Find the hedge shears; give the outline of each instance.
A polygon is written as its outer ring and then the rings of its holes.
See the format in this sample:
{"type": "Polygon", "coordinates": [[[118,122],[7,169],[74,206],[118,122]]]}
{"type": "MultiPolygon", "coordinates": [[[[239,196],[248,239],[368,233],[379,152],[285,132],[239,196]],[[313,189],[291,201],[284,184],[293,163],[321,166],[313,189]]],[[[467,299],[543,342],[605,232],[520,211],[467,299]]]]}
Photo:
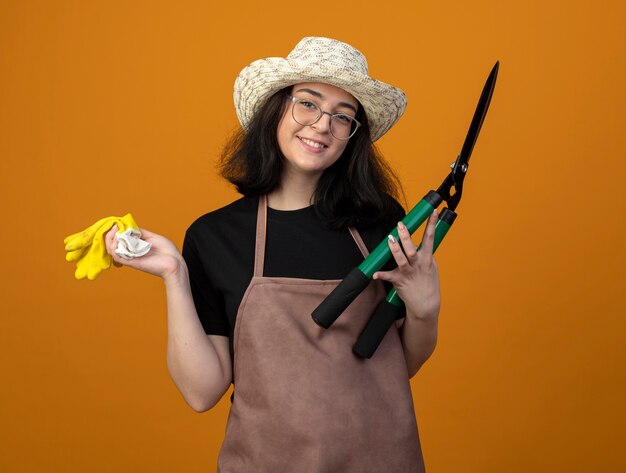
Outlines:
{"type": "MultiPolygon", "coordinates": [[[[468,163],[488,109],[494,90],[499,67],[499,60],[493,67],[484,86],[461,151],[456,160],[451,166],[451,171],[436,191],[431,190],[420,200],[402,220],[411,235],[444,201],[447,207],[440,212],[435,231],[433,253],[438,247],[457,217],[455,210],[462,196],[464,178],[468,170],[468,163]]],[[[329,328],[332,324],[351,303],[369,284],[374,274],[392,257],[386,237],[360,265],[352,270],[312,313],[313,320],[323,328],[329,328]]],[[[392,324],[404,315],[404,305],[394,287],[388,294],[385,300],[380,303],[359,336],[353,350],[359,357],[368,358],[372,356],[392,324]]],[[[398,240],[398,231],[396,226],[389,234],[398,240]]]]}

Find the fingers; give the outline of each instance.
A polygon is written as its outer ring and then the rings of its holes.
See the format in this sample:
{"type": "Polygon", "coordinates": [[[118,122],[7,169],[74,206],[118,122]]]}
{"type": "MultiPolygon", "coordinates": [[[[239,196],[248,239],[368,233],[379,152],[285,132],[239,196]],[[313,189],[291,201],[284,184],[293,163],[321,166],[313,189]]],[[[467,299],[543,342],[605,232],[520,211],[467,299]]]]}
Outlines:
{"type": "MultiPolygon", "coordinates": [[[[433,254],[435,229],[437,224],[438,216],[438,212],[436,208],[428,219],[420,247],[416,248],[407,227],[401,222],[398,223],[398,232],[399,240],[392,235],[388,235],[388,245],[400,272],[404,272],[411,271],[416,264],[430,266],[430,262],[434,263],[433,254]]],[[[373,279],[378,279],[391,282],[393,283],[397,278],[396,271],[388,271],[386,272],[377,272],[373,275],[373,279]]]]}
{"type": "Polygon", "coordinates": [[[118,230],[117,225],[114,225],[105,236],[105,244],[107,253],[111,256],[113,265],[116,267],[120,267],[124,265],[123,264],[124,259],[119,256],[116,252],[118,245],[117,240],[115,236],[118,230]]]}
{"type": "Polygon", "coordinates": [[[388,245],[397,265],[401,270],[406,267],[410,265],[409,261],[407,258],[400,245],[400,242],[392,235],[388,235],[388,245]]]}
{"type": "Polygon", "coordinates": [[[398,232],[404,253],[408,261],[411,262],[415,259],[417,251],[416,247],[411,238],[411,234],[409,233],[408,229],[403,222],[398,222],[398,232]]]}
{"type": "Polygon", "coordinates": [[[105,236],[105,243],[107,250],[107,251],[112,257],[115,253],[114,251],[117,246],[117,242],[115,238],[115,234],[117,233],[118,229],[117,225],[114,225],[107,233],[105,236]]]}
{"type": "Polygon", "coordinates": [[[140,238],[147,241],[148,240],[152,240],[159,237],[159,235],[143,228],[139,228],[139,230],[141,234],[140,238]]]}
{"type": "Polygon", "coordinates": [[[392,235],[388,235],[388,245],[398,267],[398,270],[390,271],[380,271],[373,274],[372,278],[395,283],[398,279],[398,271],[405,271],[411,268],[411,264],[410,260],[415,257],[416,251],[415,246],[411,240],[411,236],[406,227],[402,222],[398,222],[398,233],[400,241],[392,235]]]}
{"type": "MultiPolygon", "coordinates": [[[[137,268],[136,258],[140,258],[141,256],[130,257],[125,254],[121,254],[116,251],[121,248],[117,236],[119,229],[116,225],[105,235],[105,244],[107,253],[111,256],[113,265],[117,267],[126,266],[137,268]]],[[[156,248],[155,243],[160,242],[163,238],[157,234],[141,228],[137,227],[145,244],[146,240],[154,248],[156,248]]],[[[145,255],[145,250],[141,255],[145,255]]]]}
{"type": "Polygon", "coordinates": [[[439,215],[437,209],[435,209],[429,218],[424,233],[420,247],[420,252],[426,255],[432,256],[433,252],[435,231],[437,223],[438,215],[439,215]]]}
{"type": "Polygon", "coordinates": [[[396,275],[397,270],[393,271],[389,271],[383,272],[384,271],[379,271],[373,274],[372,279],[377,280],[386,281],[391,283],[395,285],[398,279],[396,275]]]}

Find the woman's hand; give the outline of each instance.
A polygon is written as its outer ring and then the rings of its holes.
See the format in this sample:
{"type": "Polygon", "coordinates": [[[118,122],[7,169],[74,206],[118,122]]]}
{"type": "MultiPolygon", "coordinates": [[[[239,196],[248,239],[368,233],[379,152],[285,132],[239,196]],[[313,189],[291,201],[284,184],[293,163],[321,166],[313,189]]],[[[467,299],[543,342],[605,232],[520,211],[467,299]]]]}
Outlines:
{"type": "Polygon", "coordinates": [[[174,243],[162,236],[148,231],[144,229],[140,229],[142,239],[148,242],[152,245],[150,250],[146,255],[129,260],[115,253],[118,243],[115,235],[118,229],[116,225],[105,235],[105,240],[107,251],[112,257],[113,261],[116,266],[127,266],[167,279],[177,273],[186,266],[181,254],[174,243]]]}
{"type": "Polygon", "coordinates": [[[389,246],[398,266],[395,270],[375,273],[372,278],[391,282],[404,302],[407,310],[406,317],[401,329],[401,339],[409,377],[413,376],[430,356],[434,350],[437,342],[438,322],[438,317],[440,305],[440,296],[438,270],[433,255],[434,237],[438,214],[436,209],[428,220],[419,252],[416,248],[407,229],[402,223],[398,223],[399,242],[389,238],[389,246]]]}
{"type": "Polygon", "coordinates": [[[421,247],[417,250],[405,225],[400,222],[398,226],[399,242],[394,238],[390,236],[388,243],[398,267],[392,271],[376,272],[372,278],[391,282],[394,286],[407,309],[407,314],[422,320],[436,319],[439,313],[440,303],[440,294],[438,272],[437,266],[433,256],[434,237],[438,214],[436,209],[429,219],[423,237],[421,247]]]}

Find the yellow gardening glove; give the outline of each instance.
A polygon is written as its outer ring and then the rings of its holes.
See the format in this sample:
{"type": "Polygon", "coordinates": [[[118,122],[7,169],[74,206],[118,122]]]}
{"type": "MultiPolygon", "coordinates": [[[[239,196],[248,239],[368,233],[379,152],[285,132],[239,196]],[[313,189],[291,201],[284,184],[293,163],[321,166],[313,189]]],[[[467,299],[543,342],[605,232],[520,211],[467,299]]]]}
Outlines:
{"type": "MultiPolygon", "coordinates": [[[[64,239],[65,249],[68,253],[66,255],[66,261],[71,262],[77,260],[82,257],[92,243],[95,234],[100,227],[114,221],[116,217],[108,217],[101,219],[86,229],[82,231],[69,236],[64,239]]],[[[109,224],[110,229],[114,224],[109,224]]]]}
{"type": "Polygon", "coordinates": [[[90,280],[94,280],[99,275],[101,271],[109,268],[113,258],[107,253],[104,239],[106,234],[114,225],[118,226],[118,234],[132,228],[139,231],[139,227],[130,213],[122,217],[118,217],[112,216],[101,219],[86,229],[82,231],[69,236],[64,239],[66,253],[66,261],[70,262],[77,261],[76,266],[75,277],[80,280],[86,277],[90,280]]]}

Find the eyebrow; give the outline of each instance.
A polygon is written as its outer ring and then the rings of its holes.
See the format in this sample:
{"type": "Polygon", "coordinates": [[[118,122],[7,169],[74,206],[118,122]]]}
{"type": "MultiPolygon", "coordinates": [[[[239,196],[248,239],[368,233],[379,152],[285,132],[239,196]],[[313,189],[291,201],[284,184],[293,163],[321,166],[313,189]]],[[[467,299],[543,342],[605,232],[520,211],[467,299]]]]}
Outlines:
{"type": "MultiPolygon", "coordinates": [[[[303,88],[296,91],[297,92],[305,92],[310,94],[318,98],[323,99],[323,95],[319,92],[311,89],[305,88],[303,88]]],[[[357,110],[352,104],[345,102],[339,102],[338,105],[353,110],[356,116],[357,110]]]]}

